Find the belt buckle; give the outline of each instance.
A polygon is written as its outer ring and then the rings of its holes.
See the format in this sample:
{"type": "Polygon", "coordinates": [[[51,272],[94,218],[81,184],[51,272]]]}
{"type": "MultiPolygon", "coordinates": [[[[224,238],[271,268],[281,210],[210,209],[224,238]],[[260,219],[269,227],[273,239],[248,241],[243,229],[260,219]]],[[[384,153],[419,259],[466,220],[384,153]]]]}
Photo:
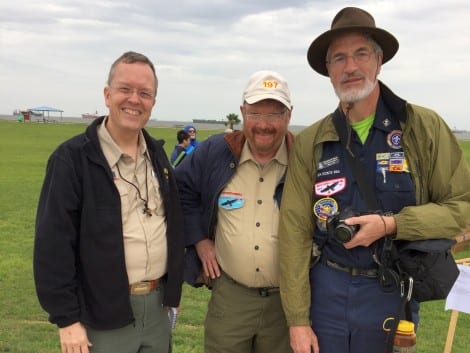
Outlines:
{"type": "Polygon", "coordinates": [[[152,283],[150,282],[138,282],[140,283],[136,283],[131,286],[131,294],[138,295],[144,295],[149,293],[150,292],[152,283]]]}
{"type": "Polygon", "coordinates": [[[260,288],[259,287],[258,292],[261,297],[267,297],[269,296],[269,292],[268,288],[260,288]]]}

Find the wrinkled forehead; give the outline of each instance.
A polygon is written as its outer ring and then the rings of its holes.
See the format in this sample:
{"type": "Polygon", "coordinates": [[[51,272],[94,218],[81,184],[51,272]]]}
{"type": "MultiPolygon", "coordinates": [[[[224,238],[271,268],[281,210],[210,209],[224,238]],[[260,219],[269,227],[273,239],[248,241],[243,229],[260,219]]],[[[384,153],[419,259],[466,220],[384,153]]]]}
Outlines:
{"type": "Polygon", "coordinates": [[[359,32],[346,32],[348,33],[339,34],[334,38],[332,40],[328,48],[328,53],[332,54],[331,53],[336,51],[351,50],[356,50],[359,48],[364,47],[373,48],[373,43],[369,35],[365,33],[359,32]]]}

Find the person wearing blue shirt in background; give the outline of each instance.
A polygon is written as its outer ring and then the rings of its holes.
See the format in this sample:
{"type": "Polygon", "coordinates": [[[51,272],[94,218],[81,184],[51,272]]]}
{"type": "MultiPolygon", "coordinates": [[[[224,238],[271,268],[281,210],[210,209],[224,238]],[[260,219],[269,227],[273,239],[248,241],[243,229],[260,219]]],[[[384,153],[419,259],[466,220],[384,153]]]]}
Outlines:
{"type": "Polygon", "coordinates": [[[192,146],[192,148],[187,148],[187,154],[191,153],[194,148],[198,146],[200,142],[197,140],[196,135],[197,132],[195,127],[192,125],[186,125],[183,130],[190,134],[190,146],[192,146]]]}

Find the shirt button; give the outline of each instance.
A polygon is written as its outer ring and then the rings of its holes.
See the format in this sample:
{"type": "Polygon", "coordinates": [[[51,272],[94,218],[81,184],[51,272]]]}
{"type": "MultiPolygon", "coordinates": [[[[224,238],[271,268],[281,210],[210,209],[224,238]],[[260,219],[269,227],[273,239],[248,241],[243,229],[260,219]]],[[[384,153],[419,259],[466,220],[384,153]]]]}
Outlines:
{"type": "Polygon", "coordinates": [[[263,182],[264,180],[263,176],[262,178],[261,176],[259,179],[259,182],[263,182]]]}
{"type": "Polygon", "coordinates": [[[257,250],[259,250],[259,246],[257,245],[255,245],[254,249],[257,250]]]}
{"type": "Polygon", "coordinates": [[[259,204],[262,204],[262,200],[257,200],[258,205],[259,204]]]}
{"type": "Polygon", "coordinates": [[[256,227],[260,227],[260,222],[256,222],[256,227]]]}
{"type": "Polygon", "coordinates": [[[261,270],[258,268],[256,268],[256,272],[259,272],[261,270]]]}

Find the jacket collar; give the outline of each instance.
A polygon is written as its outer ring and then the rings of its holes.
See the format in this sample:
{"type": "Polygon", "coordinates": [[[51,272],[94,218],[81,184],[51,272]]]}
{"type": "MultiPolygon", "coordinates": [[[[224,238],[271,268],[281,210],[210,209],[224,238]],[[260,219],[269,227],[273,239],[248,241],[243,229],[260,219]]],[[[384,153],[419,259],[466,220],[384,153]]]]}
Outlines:
{"type": "Polygon", "coordinates": [[[390,90],[383,82],[379,81],[380,91],[380,96],[388,110],[391,112],[392,116],[395,116],[402,123],[406,122],[407,117],[406,106],[406,101],[399,97],[390,90]]]}
{"type": "MultiPolygon", "coordinates": [[[[84,148],[88,155],[91,160],[98,164],[105,163],[106,159],[100,145],[97,130],[99,125],[103,123],[105,116],[101,116],[93,121],[87,128],[85,132],[86,140],[84,148]]],[[[153,158],[154,153],[156,150],[158,145],[163,146],[164,142],[163,140],[156,140],[151,137],[145,129],[142,129],[142,133],[144,137],[151,158],[153,158]]]]}

